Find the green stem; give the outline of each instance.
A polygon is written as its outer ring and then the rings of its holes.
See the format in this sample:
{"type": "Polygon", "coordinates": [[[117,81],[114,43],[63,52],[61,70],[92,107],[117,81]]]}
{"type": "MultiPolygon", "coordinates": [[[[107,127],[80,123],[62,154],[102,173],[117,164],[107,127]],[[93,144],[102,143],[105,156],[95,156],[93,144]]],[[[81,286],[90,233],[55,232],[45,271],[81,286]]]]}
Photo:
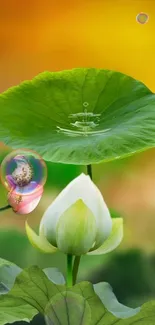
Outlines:
{"type": "MultiPolygon", "coordinates": [[[[73,285],[76,284],[76,281],[79,267],[81,256],[75,256],[73,268],[73,285]]],[[[87,173],[90,177],[92,180],[92,167],[91,165],[87,165],[87,173]]]]}
{"type": "Polygon", "coordinates": [[[1,208],[0,207],[0,211],[3,211],[8,209],[12,207],[10,205],[6,205],[8,206],[5,206],[1,208]]]}
{"type": "Polygon", "coordinates": [[[73,269],[73,285],[77,284],[76,283],[77,276],[80,262],[81,256],[75,256],[74,264],[73,269]]]}
{"type": "Polygon", "coordinates": [[[73,256],[68,254],[67,257],[67,287],[71,287],[73,284],[73,277],[72,268],[73,256]]]}
{"type": "Polygon", "coordinates": [[[87,165],[87,172],[91,179],[92,179],[92,166],[91,165],[87,165]]]}

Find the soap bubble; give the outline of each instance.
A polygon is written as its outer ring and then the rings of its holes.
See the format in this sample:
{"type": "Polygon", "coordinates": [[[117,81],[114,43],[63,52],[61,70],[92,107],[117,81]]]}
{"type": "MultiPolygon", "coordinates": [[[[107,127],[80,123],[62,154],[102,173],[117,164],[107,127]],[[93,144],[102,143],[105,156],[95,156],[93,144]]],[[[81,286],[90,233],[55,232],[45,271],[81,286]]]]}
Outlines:
{"type": "Polygon", "coordinates": [[[28,214],[34,210],[37,206],[40,201],[41,198],[43,193],[43,187],[42,185],[38,185],[38,186],[34,192],[26,195],[18,194],[13,190],[12,192],[12,190],[8,192],[8,203],[12,208],[15,213],[20,214],[28,214]]]}
{"type": "Polygon", "coordinates": [[[139,13],[136,17],[136,21],[141,24],[143,24],[147,23],[149,19],[149,15],[143,12],[139,13]]]}
{"type": "Polygon", "coordinates": [[[6,189],[11,193],[18,196],[22,196],[34,193],[36,191],[41,187],[43,187],[46,181],[47,177],[47,170],[46,165],[42,158],[35,152],[25,149],[21,149],[13,151],[5,157],[1,164],[1,170],[0,168],[1,176],[1,180],[6,189]]]}

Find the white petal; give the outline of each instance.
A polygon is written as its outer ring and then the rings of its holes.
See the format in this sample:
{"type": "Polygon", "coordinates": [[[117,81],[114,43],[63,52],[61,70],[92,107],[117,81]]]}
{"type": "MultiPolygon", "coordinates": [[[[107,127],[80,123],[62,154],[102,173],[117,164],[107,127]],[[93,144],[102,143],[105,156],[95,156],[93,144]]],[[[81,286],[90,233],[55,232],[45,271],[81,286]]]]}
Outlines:
{"type": "Polygon", "coordinates": [[[111,233],[107,240],[97,249],[89,252],[88,255],[99,255],[108,253],[115,249],[121,242],[123,238],[123,219],[121,218],[116,218],[114,219],[113,220],[113,225],[111,233]]]}
{"type": "Polygon", "coordinates": [[[45,234],[48,240],[51,244],[56,245],[56,229],[57,223],[61,215],[72,205],[78,200],[81,199],[92,212],[96,220],[97,232],[95,248],[101,245],[105,239],[109,236],[112,226],[112,222],[109,211],[98,188],[94,184],[91,180],[90,177],[84,174],[82,174],[76,178],[72,181],[69,184],[58,196],[54,201],[48,208],[44,214],[40,224],[40,231],[44,225],[45,234]]]}
{"type": "Polygon", "coordinates": [[[33,247],[37,248],[39,250],[44,253],[53,253],[57,251],[57,248],[52,246],[47,240],[44,235],[43,230],[42,228],[42,231],[39,236],[36,234],[28,224],[26,220],[26,232],[29,240],[33,247]]]}

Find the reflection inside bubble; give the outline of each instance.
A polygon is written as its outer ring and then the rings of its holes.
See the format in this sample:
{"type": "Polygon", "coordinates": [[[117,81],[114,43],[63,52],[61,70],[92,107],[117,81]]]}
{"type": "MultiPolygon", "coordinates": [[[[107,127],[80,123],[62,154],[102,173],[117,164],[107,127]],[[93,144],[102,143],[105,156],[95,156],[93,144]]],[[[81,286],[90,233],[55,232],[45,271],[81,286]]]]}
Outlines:
{"type": "Polygon", "coordinates": [[[21,195],[17,194],[14,190],[9,191],[8,196],[8,202],[10,206],[12,206],[13,211],[18,214],[28,214],[34,210],[37,206],[42,196],[43,192],[43,187],[42,185],[38,185],[38,187],[33,193],[25,195],[21,195]]]}
{"type": "Polygon", "coordinates": [[[37,153],[27,150],[17,150],[6,156],[1,165],[1,178],[2,182],[8,191],[15,191],[15,193],[25,195],[32,193],[36,190],[38,190],[38,186],[41,185],[43,186],[45,184],[47,176],[47,171],[45,163],[41,157],[37,153]]]}

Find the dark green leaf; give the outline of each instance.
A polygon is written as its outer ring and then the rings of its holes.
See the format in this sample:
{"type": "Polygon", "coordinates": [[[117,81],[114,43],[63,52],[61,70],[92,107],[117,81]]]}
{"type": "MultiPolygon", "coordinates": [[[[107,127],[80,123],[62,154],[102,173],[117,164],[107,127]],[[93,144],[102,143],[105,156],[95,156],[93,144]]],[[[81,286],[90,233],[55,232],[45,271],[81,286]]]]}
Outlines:
{"type": "Polygon", "coordinates": [[[37,266],[33,266],[29,268],[22,271],[20,275],[16,278],[15,284],[13,288],[10,292],[10,295],[18,297],[22,297],[22,299],[37,309],[38,309],[39,312],[43,313],[50,299],[56,294],[63,290],[64,290],[65,287],[60,285],[60,286],[56,285],[50,281],[41,269],[40,270],[37,266]]]}
{"type": "Polygon", "coordinates": [[[49,325],[73,325],[71,324],[78,325],[90,325],[91,323],[91,311],[89,305],[85,299],[80,295],[72,292],[63,292],[63,293],[55,295],[47,307],[45,312],[45,316],[46,324],[49,325]]]}
{"type": "Polygon", "coordinates": [[[23,299],[16,297],[11,297],[11,295],[5,294],[0,296],[0,325],[4,325],[7,323],[13,323],[16,321],[24,321],[29,322],[38,312],[37,310],[30,305],[25,302],[24,301],[23,299]]]}
{"type": "Polygon", "coordinates": [[[52,297],[58,293],[64,291],[65,287],[56,285],[51,282],[46,276],[42,270],[36,266],[23,270],[17,277],[14,286],[8,294],[2,295],[0,297],[0,325],[3,325],[8,322],[13,322],[19,320],[31,320],[38,312],[44,314],[45,309],[49,302],[52,297]]]}
{"type": "Polygon", "coordinates": [[[93,286],[91,283],[87,282],[82,282],[69,289],[71,291],[81,295],[85,298],[88,303],[91,310],[91,314],[92,316],[91,321],[91,325],[116,325],[114,324],[121,325],[154,325],[155,315],[155,301],[151,301],[147,303],[142,306],[140,312],[138,312],[135,316],[124,319],[119,318],[115,317],[112,313],[108,311],[99,298],[94,292],[93,286]]]}

